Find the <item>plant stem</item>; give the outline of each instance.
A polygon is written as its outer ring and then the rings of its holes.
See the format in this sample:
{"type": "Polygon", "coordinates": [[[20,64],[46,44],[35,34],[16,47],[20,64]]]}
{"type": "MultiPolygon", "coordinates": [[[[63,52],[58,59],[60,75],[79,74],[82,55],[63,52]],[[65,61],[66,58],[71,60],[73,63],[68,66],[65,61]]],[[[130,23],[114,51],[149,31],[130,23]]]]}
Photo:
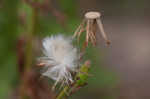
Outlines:
{"type": "Polygon", "coordinates": [[[30,70],[32,66],[33,56],[33,50],[32,45],[33,47],[33,41],[34,35],[36,31],[36,26],[38,21],[37,18],[37,9],[33,8],[31,8],[31,15],[29,19],[30,19],[28,22],[27,27],[28,27],[27,29],[29,30],[25,31],[28,33],[26,37],[27,37],[25,51],[25,63],[24,74],[22,78],[21,79],[22,84],[21,82],[20,93],[21,99],[26,99],[26,93],[25,95],[26,89],[24,86],[26,78],[25,80],[24,77],[29,70],[30,70]]]}
{"type": "Polygon", "coordinates": [[[69,91],[69,86],[65,86],[65,87],[60,93],[57,97],[56,99],[65,99],[65,97],[67,93],[68,89],[69,91]]]}
{"type": "Polygon", "coordinates": [[[37,17],[37,13],[36,9],[32,8],[31,23],[27,25],[29,25],[29,31],[27,36],[27,40],[28,40],[26,44],[26,50],[25,65],[25,70],[29,70],[31,68],[32,64],[33,50],[32,52],[33,47],[32,49],[34,35],[36,31],[37,17]]]}
{"type": "Polygon", "coordinates": [[[64,88],[59,94],[56,98],[57,99],[65,99],[68,95],[69,97],[70,93],[72,93],[77,87],[81,87],[81,86],[85,85],[89,76],[88,74],[90,67],[90,61],[86,61],[81,67],[79,73],[78,72],[75,76],[75,82],[73,86],[72,87],[68,86],[65,86],[64,88]],[[79,80],[76,79],[79,78],[79,80]]]}

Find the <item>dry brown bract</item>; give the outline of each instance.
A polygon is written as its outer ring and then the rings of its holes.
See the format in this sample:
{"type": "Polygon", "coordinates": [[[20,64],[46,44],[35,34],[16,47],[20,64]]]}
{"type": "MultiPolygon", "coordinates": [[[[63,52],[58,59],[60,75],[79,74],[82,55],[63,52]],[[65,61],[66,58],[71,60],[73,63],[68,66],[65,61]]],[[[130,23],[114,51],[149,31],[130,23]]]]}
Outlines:
{"type": "Polygon", "coordinates": [[[96,28],[98,27],[103,37],[107,44],[110,44],[110,42],[107,37],[106,32],[105,34],[104,29],[102,23],[100,19],[101,14],[98,12],[87,12],[85,15],[85,19],[83,19],[83,20],[79,26],[76,30],[73,36],[74,37],[72,38],[77,37],[78,41],[80,38],[81,33],[86,32],[86,38],[85,45],[88,46],[88,43],[91,42],[93,46],[94,45],[95,47],[96,43],[96,35],[95,37],[96,33],[96,28]]]}

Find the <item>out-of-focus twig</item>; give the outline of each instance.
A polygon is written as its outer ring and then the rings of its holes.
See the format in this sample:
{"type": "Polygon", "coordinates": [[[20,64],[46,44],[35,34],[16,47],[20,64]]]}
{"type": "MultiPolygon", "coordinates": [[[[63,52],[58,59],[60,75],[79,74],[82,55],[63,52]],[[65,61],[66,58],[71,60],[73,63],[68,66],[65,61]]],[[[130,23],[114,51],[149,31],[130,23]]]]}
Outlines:
{"type": "Polygon", "coordinates": [[[32,61],[32,57],[33,53],[32,50],[33,50],[32,46],[34,35],[36,31],[36,26],[37,28],[36,24],[37,26],[37,20],[38,22],[37,17],[37,10],[36,9],[32,9],[31,21],[32,21],[28,28],[29,30],[27,36],[26,50],[25,57],[25,68],[27,69],[31,67],[33,59],[32,61]]]}
{"type": "Polygon", "coordinates": [[[24,61],[25,57],[24,59],[25,54],[24,51],[25,53],[24,49],[25,43],[25,38],[21,37],[17,40],[17,49],[16,47],[17,53],[17,57],[18,61],[17,59],[18,65],[18,70],[20,74],[20,77],[22,77],[24,73],[24,64],[25,62],[24,61]]]}
{"type": "Polygon", "coordinates": [[[26,94],[25,95],[26,91],[26,86],[25,88],[24,84],[26,80],[24,77],[26,77],[27,73],[31,70],[33,63],[32,65],[33,59],[33,47],[32,49],[33,43],[32,45],[33,41],[34,35],[36,31],[36,27],[38,19],[37,21],[37,9],[35,8],[31,8],[32,12],[32,14],[30,18],[31,19],[31,23],[29,20],[30,23],[27,23],[27,27],[28,25],[27,29],[26,34],[27,32],[26,36],[26,40],[25,53],[24,70],[24,74],[22,78],[21,79],[20,95],[20,98],[23,99],[25,98],[26,94]]]}
{"type": "Polygon", "coordinates": [[[38,9],[38,11],[47,12],[45,13],[50,13],[58,20],[56,20],[60,25],[61,23],[62,27],[64,27],[66,30],[66,26],[65,22],[67,21],[67,16],[62,12],[56,9],[53,5],[51,1],[52,0],[45,0],[41,3],[39,2],[35,2],[32,0],[25,0],[23,1],[30,5],[34,8],[38,9]]]}
{"type": "MultiPolygon", "coordinates": [[[[29,96],[28,97],[30,98],[28,99],[54,99],[54,97],[55,97],[53,92],[50,90],[48,82],[44,79],[40,80],[39,77],[40,79],[40,74],[38,74],[35,70],[31,69],[29,70],[31,71],[27,71],[23,78],[24,78],[24,81],[20,87],[25,90],[24,93],[26,95],[23,97],[21,97],[21,99],[26,99],[25,96],[29,96]]],[[[20,98],[19,98],[16,99],[20,99],[20,98]]]]}

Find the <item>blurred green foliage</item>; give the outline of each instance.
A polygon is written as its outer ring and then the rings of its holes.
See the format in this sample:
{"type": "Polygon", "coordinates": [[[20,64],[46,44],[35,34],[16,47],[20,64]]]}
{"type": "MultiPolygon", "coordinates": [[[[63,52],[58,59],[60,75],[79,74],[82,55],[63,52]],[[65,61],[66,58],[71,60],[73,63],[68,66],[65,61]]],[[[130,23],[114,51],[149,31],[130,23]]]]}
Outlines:
{"type": "Polygon", "coordinates": [[[1,5],[0,12],[0,66],[0,97],[1,99],[5,99],[7,98],[3,98],[9,94],[7,93],[10,93],[14,84],[17,72],[16,63],[16,40],[18,33],[17,29],[18,23],[18,17],[17,19],[18,13],[18,0],[3,0],[1,5]]]}

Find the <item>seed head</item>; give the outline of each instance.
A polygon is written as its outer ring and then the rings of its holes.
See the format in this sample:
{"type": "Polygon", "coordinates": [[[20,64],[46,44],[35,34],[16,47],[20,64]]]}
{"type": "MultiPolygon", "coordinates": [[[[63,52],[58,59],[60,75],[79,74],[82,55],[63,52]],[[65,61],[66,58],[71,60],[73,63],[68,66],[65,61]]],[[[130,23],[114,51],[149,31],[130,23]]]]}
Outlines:
{"type": "Polygon", "coordinates": [[[71,82],[73,82],[72,75],[71,77],[71,72],[75,72],[77,68],[78,64],[78,59],[77,48],[76,48],[72,45],[72,41],[71,37],[67,37],[62,35],[55,35],[57,36],[46,37],[43,41],[43,52],[45,56],[40,58],[40,60],[43,64],[44,62],[44,66],[47,70],[41,74],[44,76],[46,76],[56,81],[55,85],[56,84],[62,81],[66,83],[71,82]]]}

